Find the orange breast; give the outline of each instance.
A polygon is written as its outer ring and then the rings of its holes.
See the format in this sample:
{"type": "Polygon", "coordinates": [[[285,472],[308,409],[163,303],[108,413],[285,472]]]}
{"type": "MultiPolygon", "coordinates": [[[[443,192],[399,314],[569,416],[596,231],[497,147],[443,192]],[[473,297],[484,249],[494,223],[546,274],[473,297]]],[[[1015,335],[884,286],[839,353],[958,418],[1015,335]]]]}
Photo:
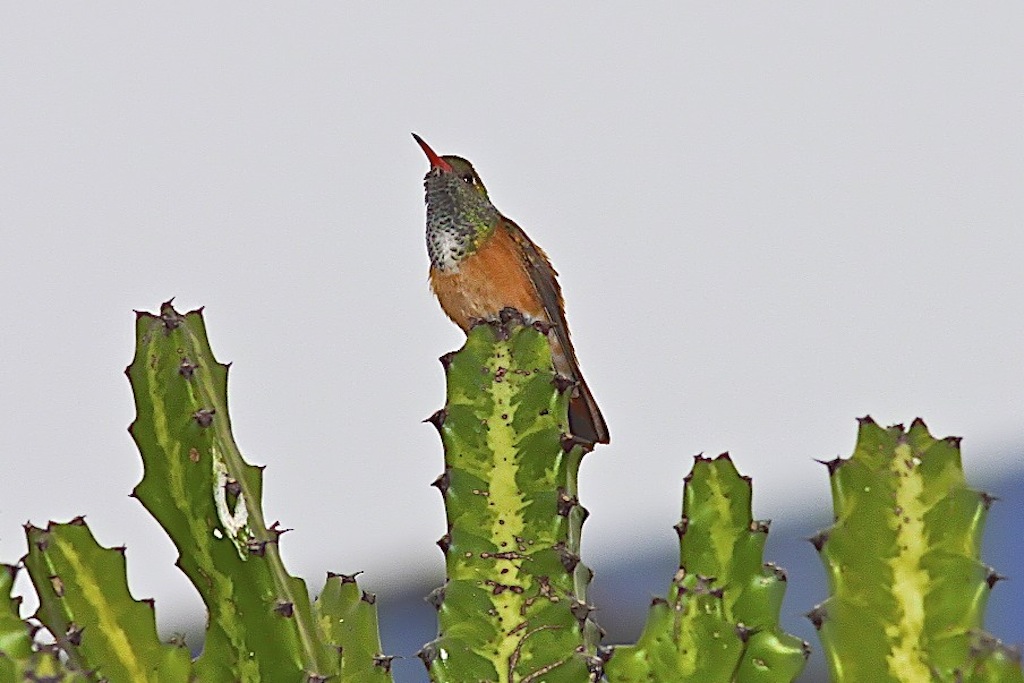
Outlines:
{"type": "Polygon", "coordinates": [[[527,270],[527,265],[520,248],[500,224],[493,234],[472,254],[461,261],[457,272],[430,269],[431,286],[444,311],[459,327],[468,332],[474,319],[493,319],[503,308],[510,307],[536,319],[547,320],[540,298],[527,270]]]}

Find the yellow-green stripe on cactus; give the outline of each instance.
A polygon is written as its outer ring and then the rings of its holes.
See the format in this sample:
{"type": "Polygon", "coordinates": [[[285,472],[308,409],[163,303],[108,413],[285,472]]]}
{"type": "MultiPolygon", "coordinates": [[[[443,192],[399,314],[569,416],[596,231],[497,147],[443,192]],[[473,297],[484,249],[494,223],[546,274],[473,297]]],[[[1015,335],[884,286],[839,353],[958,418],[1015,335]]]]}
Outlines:
{"type": "Polygon", "coordinates": [[[462,350],[446,358],[448,395],[446,407],[432,418],[442,437],[446,469],[436,484],[443,494],[449,527],[439,543],[446,557],[447,583],[431,596],[439,615],[439,637],[420,651],[434,682],[588,681],[597,642],[596,626],[589,620],[585,594],[591,573],[579,560],[579,534],[586,513],[576,498],[576,478],[584,448],[565,437],[569,387],[553,374],[549,343],[544,333],[510,318],[505,325],[480,325],[471,331],[462,350]]]}
{"type": "Polygon", "coordinates": [[[1020,666],[999,642],[981,632],[986,601],[999,576],[979,560],[984,521],[992,498],[968,487],[961,468],[959,438],[933,439],[922,420],[915,420],[908,431],[901,426],[883,428],[867,417],[861,420],[855,452],[850,459],[829,461],[835,524],[812,539],[828,573],[831,597],[808,614],[819,632],[834,683],[857,682],[1022,681],[1020,666]]]}
{"type": "Polygon", "coordinates": [[[777,622],[785,588],[785,576],[779,568],[763,562],[762,555],[769,524],[751,518],[751,485],[748,477],[740,477],[727,454],[713,460],[697,456],[692,471],[686,478],[682,519],[676,527],[680,538],[680,567],[672,581],[667,599],[658,598],[652,604],[644,630],[636,645],[609,647],[605,673],[611,683],[663,681],[703,683],[760,683],[793,681],[803,669],[809,650],[806,643],[782,631],[777,622]]]}

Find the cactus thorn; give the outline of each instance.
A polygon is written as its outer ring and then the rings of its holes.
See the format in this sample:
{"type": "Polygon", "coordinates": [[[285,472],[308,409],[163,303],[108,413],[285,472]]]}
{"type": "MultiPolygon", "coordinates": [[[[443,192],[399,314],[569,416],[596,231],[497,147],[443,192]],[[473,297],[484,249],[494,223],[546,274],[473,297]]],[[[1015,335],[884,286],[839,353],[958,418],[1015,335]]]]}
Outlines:
{"type": "Polygon", "coordinates": [[[652,598],[650,606],[653,607],[661,605],[667,606],[669,603],[664,597],[656,596],[652,598]]]}
{"type": "Polygon", "coordinates": [[[547,321],[535,320],[531,325],[531,327],[546,336],[556,326],[552,323],[546,322],[547,321]]]}
{"type": "Polygon", "coordinates": [[[272,542],[277,542],[282,535],[293,530],[290,528],[280,528],[280,522],[275,520],[266,531],[272,538],[272,542]]]}
{"type": "Polygon", "coordinates": [[[364,572],[362,571],[358,571],[351,574],[333,574],[329,573],[329,578],[333,576],[339,578],[342,584],[346,584],[350,583],[354,584],[357,583],[357,577],[364,572]]]}
{"type": "Polygon", "coordinates": [[[572,573],[580,562],[580,556],[570,550],[562,540],[555,544],[554,549],[566,571],[572,573]]]}
{"type": "Polygon", "coordinates": [[[750,531],[753,533],[759,533],[768,534],[770,529],[771,523],[771,519],[767,519],[763,520],[752,520],[750,527],[750,531]]]}
{"type": "Polygon", "coordinates": [[[690,521],[688,517],[683,516],[673,527],[680,538],[684,536],[687,530],[690,521]]]}
{"type": "Polygon", "coordinates": [[[77,626],[74,622],[69,622],[65,635],[67,642],[76,647],[80,646],[84,627],[77,626]]]}
{"type": "Polygon", "coordinates": [[[370,605],[374,605],[376,601],[376,595],[363,589],[360,599],[370,605]]]}
{"type": "Polygon", "coordinates": [[[997,572],[993,569],[989,567],[988,573],[986,577],[986,582],[989,588],[991,589],[1000,581],[1007,579],[1008,577],[997,572]]]}
{"type": "Polygon", "coordinates": [[[64,586],[63,582],[59,576],[55,575],[52,575],[48,577],[52,588],[56,596],[60,598],[64,597],[64,586]]]}
{"type": "Polygon", "coordinates": [[[570,611],[577,620],[582,624],[594,610],[593,606],[579,600],[574,597],[571,602],[570,607],[570,611]]]}
{"type": "Polygon", "coordinates": [[[828,470],[829,476],[831,476],[847,461],[837,455],[834,459],[828,460],[814,459],[814,461],[825,466],[828,470]]]}
{"type": "Polygon", "coordinates": [[[200,427],[207,428],[212,424],[215,412],[215,409],[210,409],[202,408],[193,413],[193,418],[200,427]]]}
{"type": "Polygon", "coordinates": [[[446,468],[430,485],[437,488],[443,496],[447,492],[450,486],[450,469],[446,468]]]}
{"type": "Polygon", "coordinates": [[[864,415],[866,416],[857,419],[858,424],[862,427],[867,426],[874,426],[877,424],[870,415],[864,415]]]}
{"type": "Polygon", "coordinates": [[[757,632],[757,629],[747,627],[744,623],[740,622],[735,626],[735,632],[742,643],[747,643],[750,637],[757,632]]]}
{"type": "Polygon", "coordinates": [[[731,461],[731,457],[728,451],[725,451],[718,455],[714,460],[716,461],[720,460],[731,461]]]}
{"type": "Polygon", "coordinates": [[[919,429],[923,428],[923,429],[927,430],[927,426],[924,420],[920,417],[915,417],[910,426],[910,429],[919,429]]]}
{"type": "Polygon", "coordinates": [[[279,600],[274,607],[274,612],[281,616],[288,618],[292,617],[294,613],[294,605],[292,602],[288,601],[279,600]]]}
{"type": "Polygon", "coordinates": [[[433,425],[440,435],[445,420],[447,416],[447,412],[445,408],[441,408],[428,417],[423,420],[423,422],[427,422],[433,425]]]}
{"type": "Polygon", "coordinates": [[[955,448],[959,449],[961,445],[962,441],[962,437],[956,436],[948,436],[943,439],[946,443],[955,448]]]}
{"type": "Polygon", "coordinates": [[[553,383],[559,393],[564,393],[573,388],[578,384],[570,378],[560,374],[554,374],[553,383]]]}
{"type": "Polygon", "coordinates": [[[982,501],[983,506],[986,510],[990,509],[993,503],[999,501],[1001,498],[983,491],[978,494],[982,501]]]}
{"type": "Polygon", "coordinates": [[[183,357],[180,362],[178,369],[178,373],[187,380],[191,380],[198,365],[194,363],[187,357],[183,357]]]}
{"type": "Polygon", "coordinates": [[[441,585],[431,591],[424,599],[437,610],[440,610],[444,600],[446,592],[446,585],[441,585]]]}
{"type": "Polygon", "coordinates": [[[78,515],[71,520],[67,523],[74,526],[85,526],[86,524],[84,516],[78,515]]]}
{"type": "Polygon", "coordinates": [[[426,643],[415,655],[421,659],[428,670],[429,670],[432,664],[438,657],[438,651],[436,645],[433,643],[426,643]]]}
{"type": "Polygon", "coordinates": [[[819,604],[805,615],[812,623],[816,630],[820,630],[827,616],[827,612],[823,604],[819,604]]]}
{"type": "Polygon", "coordinates": [[[451,546],[452,539],[450,533],[446,533],[435,542],[439,546],[443,553],[447,554],[447,553],[451,546]]]}
{"type": "Polygon", "coordinates": [[[326,683],[331,677],[326,675],[307,673],[306,683],[326,683]]]}
{"type": "Polygon", "coordinates": [[[445,371],[449,369],[454,358],[457,352],[453,351],[444,354],[438,359],[442,366],[445,371]]]}
{"type": "Polygon", "coordinates": [[[819,553],[829,538],[829,530],[822,530],[807,539],[815,548],[819,553]]]}
{"type": "Polygon", "coordinates": [[[776,579],[782,582],[787,582],[788,578],[785,570],[774,563],[768,562],[762,566],[767,569],[773,573],[776,579]]]}
{"type": "Polygon", "coordinates": [[[168,334],[173,330],[180,326],[183,321],[183,317],[175,310],[172,304],[173,298],[161,304],[160,311],[160,319],[163,324],[165,333],[168,334]]]}
{"type": "Polygon", "coordinates": [[[577,496],[573,495],[569,495],[563,487],[558,487],[557,492],[557,496],[556,507],[558,516],[568,517],[574,507],[579,506],[579,501],[577,496]]]}
{"type": "Polygon", "coordinates": [[[390,673],[393,659],[396,657],[380,654],[373,656],[373,662],[374,666],[381,668],[387,673],[390,673]]]}
{"type": "Polygon", "coordinates": [[[593,449],[593,444],[570,434],[563,434],[560,439],[562,448],[564,452],[568,453],[572,451],[574,447],[579,446],[585,451],[588,452],[593,449]]]}

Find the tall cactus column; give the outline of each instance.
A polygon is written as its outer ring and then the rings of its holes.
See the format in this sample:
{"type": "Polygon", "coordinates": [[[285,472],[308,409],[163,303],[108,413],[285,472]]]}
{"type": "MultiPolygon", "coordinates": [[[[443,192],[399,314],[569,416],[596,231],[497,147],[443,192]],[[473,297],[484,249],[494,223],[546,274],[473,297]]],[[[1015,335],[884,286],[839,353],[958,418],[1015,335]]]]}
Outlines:
{"type": "Polygon", "coordinates": [[[833,681],[837,683],[865,681],[923,683],[934,681],[1024,683],[1024,673],[1014,652],[982,631],[985,604],[1000,575],[979,560],[984,521],[993,497],[969,488],[962,470],[958,438],[935,439],[919,418],[907,430],[898,425],[884,429],[868,417],[861,420],[854,456],[828,462],[836,523],[812,539],[828,572],[831,596],[808,615],[818,630],[833,681]]]}
{"type": "Polygon", "coordinates": [[[438,543],[446,556],[447,582],[430,597],[439,611],[439,637],[420,652],[434,681],[589,681],[599,631],[590,618],[585,596],[591,573],[579,560],[580,529],[587,512],[578,504],[575,482],[584,447],[566,436],[569,387],[553,373],[549,344],[545,331],[526,326],[515,316],[506,316],[503,325],[477,325],[460,351],[446,358],[448,404],[431,418],[441,435],[445,451],[445,470],[435,483],[442,492],[447,510],[448,530],[438,543]]]}

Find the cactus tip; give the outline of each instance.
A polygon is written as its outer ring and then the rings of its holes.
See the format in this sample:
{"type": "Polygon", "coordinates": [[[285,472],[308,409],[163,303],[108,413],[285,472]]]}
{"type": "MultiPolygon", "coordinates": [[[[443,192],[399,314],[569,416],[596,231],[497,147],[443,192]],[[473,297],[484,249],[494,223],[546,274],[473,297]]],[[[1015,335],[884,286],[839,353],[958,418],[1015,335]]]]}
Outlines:
{"type": "Polygon", "coordinates": [[[374,605],[376,601],[376,594],[363,590],[360,599],[370,605],[374,605]]]}
{"type": "Polygon", "coordinates": [[[867,426],[873,426],[877,424],[870,415],[864,415],[866,416],[857,419],[858,424],[862,427],[867,426]]]}

